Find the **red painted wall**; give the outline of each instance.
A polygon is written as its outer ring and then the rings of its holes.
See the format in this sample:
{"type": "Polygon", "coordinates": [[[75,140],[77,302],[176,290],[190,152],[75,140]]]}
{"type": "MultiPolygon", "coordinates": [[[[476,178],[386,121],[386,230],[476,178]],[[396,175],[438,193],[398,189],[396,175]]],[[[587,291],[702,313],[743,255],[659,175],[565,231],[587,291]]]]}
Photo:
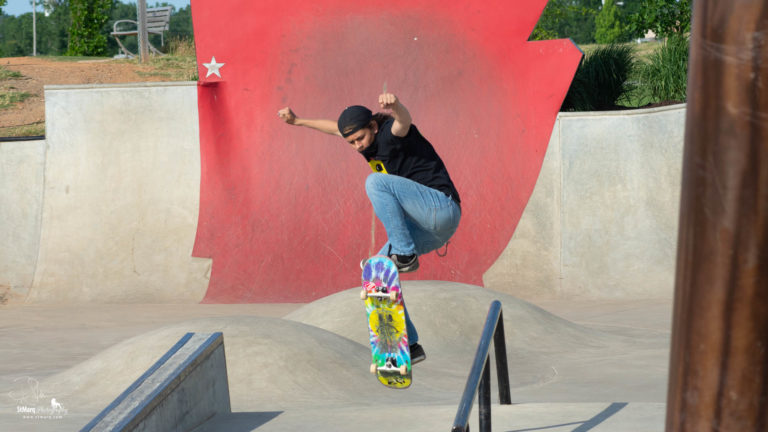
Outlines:
{"type": "Polygon", "coordinates": [[[200,78],[199,103],[202,173],[200,219],[193,255],[214,258],[211,282],[204,302],[304,302],[360,284],[359,261],[386,242],[383,227],[377,223],[372,247],[372,211],[363,188],[370,169],[364,159],[339,138],[281,122],[276,111],[288,105],[301,117],[335,119],[347,105],[361,104],[377,110],[376,101],[384,83],[408,107],[417,126],[442,156],[462,197],[463,219],[444,259],[432,253],[421,258],[421,269],[411,278],[449,280],[482,285],[482,276],[508,244],[535,184],[558,111],[582,54],[569,40],[527,42],[546,1],[500,0],[477,1],[423,0],[311,1],[191,0],[200,78]],[[206,77],[212,58],[223,64],[218,73],[206,77]]]}

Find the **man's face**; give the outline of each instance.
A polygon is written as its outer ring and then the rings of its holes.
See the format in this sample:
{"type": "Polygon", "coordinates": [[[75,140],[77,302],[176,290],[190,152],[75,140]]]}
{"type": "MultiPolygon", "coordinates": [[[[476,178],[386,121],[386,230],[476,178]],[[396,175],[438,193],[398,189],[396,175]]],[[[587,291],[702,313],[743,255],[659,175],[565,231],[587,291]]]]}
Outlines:
{"type": "Polygon", "coordinates": [[[378,124],[373,120],[370,125],[359,130],[345,138],[353,147],[356,151],[361,152],[368,148],[373,142],[378,129],[378,124]]]}

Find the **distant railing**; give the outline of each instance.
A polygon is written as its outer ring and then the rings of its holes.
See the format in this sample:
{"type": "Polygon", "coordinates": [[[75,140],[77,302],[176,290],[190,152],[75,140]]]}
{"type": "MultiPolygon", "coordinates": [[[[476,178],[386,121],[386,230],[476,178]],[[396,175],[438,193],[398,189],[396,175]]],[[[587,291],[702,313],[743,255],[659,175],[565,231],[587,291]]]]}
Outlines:
{"type": "Polygon", "coordinates": [[[474,395],[478,393],[479,417],[479,427],[481,432],[491,432],[491,407],[490,362],[489,350],[491,341],[494,343],[495,359],[498,378],[499,398],[501,404],[511,404],[510,389],[501,303],[497,300],[492,302],[477,350],[476,354],[454,422],[451,432],[469,432],[469,417],[472,407],[474,395]]]}

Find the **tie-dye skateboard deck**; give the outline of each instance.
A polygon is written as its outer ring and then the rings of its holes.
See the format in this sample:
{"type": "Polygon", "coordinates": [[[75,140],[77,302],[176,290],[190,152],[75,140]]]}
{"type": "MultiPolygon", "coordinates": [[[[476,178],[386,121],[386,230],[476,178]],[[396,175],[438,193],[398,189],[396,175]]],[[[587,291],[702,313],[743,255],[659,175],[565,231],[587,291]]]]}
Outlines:
{"type": "Polygon", "coordinates": [[[361,299],[365,300],[365,306],[368,320],[369,336],[372,352],[371,373],[376,374],[379,381],[386,386],[391,388],[404,389],[410,386],[412,377],[411,360],[405,320],[405,313],[401,287],[396,266],[388,257],[376,255],[367,260],[363,266],[361,299]]]}

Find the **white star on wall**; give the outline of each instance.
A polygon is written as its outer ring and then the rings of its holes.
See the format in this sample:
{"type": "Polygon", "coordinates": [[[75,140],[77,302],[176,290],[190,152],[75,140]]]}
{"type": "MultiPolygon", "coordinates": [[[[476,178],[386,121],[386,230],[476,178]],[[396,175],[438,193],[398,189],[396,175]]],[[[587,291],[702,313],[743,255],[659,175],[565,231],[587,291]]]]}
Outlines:
{"type": "Polygon", "coordinates": [[[216,75],[220,78],[222,78],[219,69],[225,65],[225,63],[217,63],[215,58],[213,55],[210,63],[203,63],[203,64],[208,70],[206,77],[207,78],[211,75],[215,74],[216,75]]]}

